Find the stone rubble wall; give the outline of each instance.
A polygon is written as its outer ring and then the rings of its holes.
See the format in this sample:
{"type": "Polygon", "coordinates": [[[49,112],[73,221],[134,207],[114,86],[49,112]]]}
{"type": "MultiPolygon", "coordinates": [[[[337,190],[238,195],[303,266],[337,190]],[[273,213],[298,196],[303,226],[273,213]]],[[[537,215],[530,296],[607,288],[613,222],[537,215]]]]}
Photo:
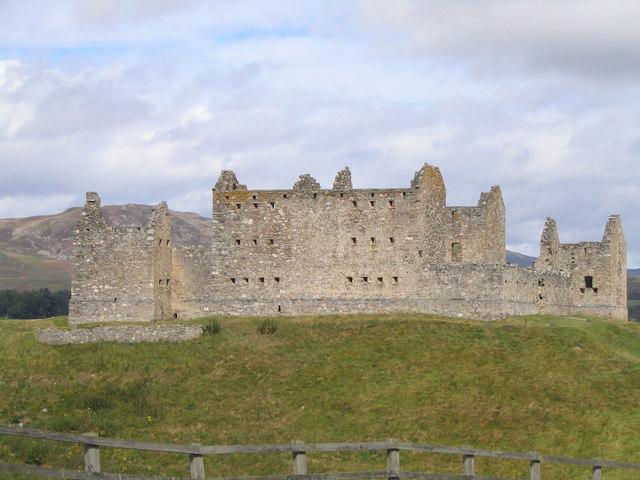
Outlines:
{"type": "Polygon", "coordinates": [[[37,340],[41,343],[53,345],[82,344],[104,342],[127,343],[160,342],[182,342],[195,339],[203,335],[203,331],[201,325],[186,325],[175,324],[171,325],[141,326],[109,326],[69,330],[50,328],[42,330],[37,333],[37,340]]]}

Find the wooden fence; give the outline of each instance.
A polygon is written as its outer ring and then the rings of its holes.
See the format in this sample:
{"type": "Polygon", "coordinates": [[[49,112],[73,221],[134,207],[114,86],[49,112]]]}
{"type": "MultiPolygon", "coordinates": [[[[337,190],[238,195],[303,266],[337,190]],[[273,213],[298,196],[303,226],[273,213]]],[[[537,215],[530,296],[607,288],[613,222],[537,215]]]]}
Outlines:
{"type": "Polygon", "coordinates": [[[283,452],[292,454],[292,475],[226,477],[225,480],[351,480],[380,478],[390,480],[406,479],[425,480],[505,480],[475,475],[475,457],[481,457],[528,462],[531,480],[541,480],[541,464],[548,463],[574,465],[591,469],[592,480],[603,480],[603,469],[614,468],[640,470],[640,464],[599,459],[584,459],[526,453],[521,453],[406,443],[391,439],[383,442],[323,443],[306,444],[302,442],[271,445],[228,445],[206,446],[195,443],[188,445],[163,444],[122,440],[94,436],[53,432],[13,426],[0,426],[0,434],[83,445],[85,470],[79,471],[41,467],[30,465],[0,463],[0,472],[54,478],[87,480],[102,479],[135,480],[180,480],[176,477],[151,476],[130,474],[101,473],[100,448],[118,448],[188,455],[191,480],[205,480],[205,474],[203,456],[208,455],[241,454],[260,454],[283,452]],[[307,470],[307,454],[311,452],[342,452],[347,451],[386,451],[387,464],[385,470],[374,471],[321,474],[309,474],[307,470]],[[400,470],[400,451],[422,452],[460,456],[461,462],[461,474],[452,474],[404,471],[400,470]]]}

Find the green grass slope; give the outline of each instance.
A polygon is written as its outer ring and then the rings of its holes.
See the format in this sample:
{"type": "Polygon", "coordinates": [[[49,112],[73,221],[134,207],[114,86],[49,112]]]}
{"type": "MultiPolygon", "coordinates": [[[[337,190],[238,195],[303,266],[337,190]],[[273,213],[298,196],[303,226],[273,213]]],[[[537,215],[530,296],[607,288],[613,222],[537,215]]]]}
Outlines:
{"type": "Polygon", "coordinates": [[[48,288],[53,291],[63,289],[69,289],[71,281],[70,262],[56,259],[33,253],[20,253],[5,251],[0,251],[0,290],[5,289],[28,290],[44,288],[48,288]]]}
{"type": "MultiPolygon", "coordinates": [[[[0,424],[20,422],[32,427],[71,432],[94,432],[102,436],[163,442],[218,444],[279,443],[298,439],[310,442],[381,440],[394,436],[405,441],[587,457],[594,456],[640,462],[640,325],[553,317],[522,318],[498,322],[474,322],[413,315],[281,318],[276,334],[262,335],[256,332],[257,318],[222,318],[222,332],[185,344],[96,345],[53,347],[36,344],[34,331],[59,321],[9,321],[0,323],[0,424]]],[[[81,468],[80,447],[0,437],[0,461],[28,462],[60,467],[81,468]]],[[[104,471],[188,476],[188,461],[184,456],[104,449],[101,456],[104,471]]],[[[291,471],[289,454],[275,455],[237,455],[204,459],[210,476],[287,473],[291,471]]],[[[344,471],[385,468],[384,454],[348,453],[339,455],[309,454],[309,472],[344,471]]],[[[460,458],[400,452],[402,469],[460,472],[460,458]]],[[[529,474],[526,463],[477,459],[477,473],[524,478],[529,474]]],[[[543,465],[544,478],[590,478],[589,470],[543,465]]],[[[606,479],[631,479],[633,475],[609,470],[606,479]]]]}

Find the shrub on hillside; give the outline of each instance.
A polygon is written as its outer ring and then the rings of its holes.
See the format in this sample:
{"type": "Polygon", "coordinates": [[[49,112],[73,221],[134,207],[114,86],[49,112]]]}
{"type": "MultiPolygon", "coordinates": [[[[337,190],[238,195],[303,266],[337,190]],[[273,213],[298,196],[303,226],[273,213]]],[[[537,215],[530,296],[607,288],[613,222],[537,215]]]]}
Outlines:
{"type": "Polygon", "coordinates": [[[276,332],[278,328],[278,325],[276,321],[271,319],[267,319],[261,321],[258,325],[257,332],[261,334],[266,335],[272,334],[276,332]]]}
{"type": "Polygon", "coordinates": [[[212,319],[201,328],[203,328],[203,332],[205,336],[212,336],[220,332],[221,330],[221,326],[219,321],[215,319],[212,319]]]}

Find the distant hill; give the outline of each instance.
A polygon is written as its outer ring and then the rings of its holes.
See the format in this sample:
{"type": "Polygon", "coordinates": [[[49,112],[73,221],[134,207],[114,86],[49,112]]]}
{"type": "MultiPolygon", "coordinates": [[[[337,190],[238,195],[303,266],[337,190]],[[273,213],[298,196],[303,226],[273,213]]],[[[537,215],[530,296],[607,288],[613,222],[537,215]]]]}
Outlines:
{"type": "MultiPolygon", "coordinates": [[[[81,208],[72,208],[58,214],[12,219],[0,219],[0,289],[14,289],[23,290],[48,287],[53,290],[70,287],[73,230],[80,217],[81,208]]],[[[177,245],[193,246],[209,244],[211,227],[210,220],[197,214],[188,212],[173,212],[173,223],[172,240],[177,245]]],[[[103,214],[108,224],[122,227],[147,225],[152,207],[148,205],[128,204],[103,207],[103,214]]]]}
{"type": "Polygon", "coordinates": [[[628,269],[627,274],[628,277],[640,277],[640,269],[628,269]]]}
{"type": "Polygon", "coordinates": [[[506,253],[506,257],[507,263],[511,264],[515,264],[526,268],[532,265],[536,258],[515,252],[507,250],[506,253]]]}

